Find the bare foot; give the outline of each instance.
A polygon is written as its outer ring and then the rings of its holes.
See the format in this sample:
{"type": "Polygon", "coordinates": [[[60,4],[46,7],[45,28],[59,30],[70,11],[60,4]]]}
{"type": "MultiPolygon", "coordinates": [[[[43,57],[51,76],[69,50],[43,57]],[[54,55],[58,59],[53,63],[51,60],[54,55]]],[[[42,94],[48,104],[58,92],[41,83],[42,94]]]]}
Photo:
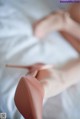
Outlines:
{"type": "Polygon", "coordinates": [[[67,25],[68,17],[69,19],[69,14],[67,12],[60,10],[60,11],[53,13],[52,13],[48,16],[40,20],[33,25],[34,30],[34,34],[38,37],[41,38],[45,36],[47,34],[53,31],[58,31],[64,29],[65,29],[65,25],[67,25]]]}

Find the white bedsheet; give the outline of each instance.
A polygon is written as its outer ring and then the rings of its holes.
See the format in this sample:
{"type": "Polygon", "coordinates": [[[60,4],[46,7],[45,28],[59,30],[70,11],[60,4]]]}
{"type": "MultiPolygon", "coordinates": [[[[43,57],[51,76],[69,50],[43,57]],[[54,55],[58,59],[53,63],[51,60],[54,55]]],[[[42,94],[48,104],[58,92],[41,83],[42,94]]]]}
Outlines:
{"type": "MultiPolygon", "coordinates": [[[[50,0],[50,5],[48,0],[20,0],[9,0],[3,1],[5,0],[1,1],[0,2],[0,112],[6,112],[7,114],[7,119],[21,119],[23,118],[17,110],[14,103],[14,95],[16,87],[21,76],[25,74],[26,72],[25,70],[19,69],[13,69],[5,68],[5,64],[10,63],[27,65],[39,62],[51,64],[53,64],[56,66],[60,66],[69,61],[75,58],[75,59],[79,57],[78,54],[66,41],[58,32],[55,32],[49,35],[49,36],[42,40],[37,38],[33,36],[32,23],[38,19],[41,18],[49,13],[56,8],[56,10],[59,4],[55,1],[54,2],[50,0]],[[58,4],[55,8],[54,6],[55,6],[55,2],[58,4]]],[[[47,103],[44,107],[43,119],[76,119],[74,118],[79,119],[80,115],[79,113],[80,109],[80,104],[78,99],[75,99],[75,97],[80,98],[80,93],[76,92],[74,91],[75,88],[70,92],[67,91],[63,92],[60,96],[55,97],[49,101],[51,103],[47,103]],[[74,93],[75,96],[73,96],[74,93]]],[[[78,90],[78,86],[77,89],[75,90],[78,90]]]]}

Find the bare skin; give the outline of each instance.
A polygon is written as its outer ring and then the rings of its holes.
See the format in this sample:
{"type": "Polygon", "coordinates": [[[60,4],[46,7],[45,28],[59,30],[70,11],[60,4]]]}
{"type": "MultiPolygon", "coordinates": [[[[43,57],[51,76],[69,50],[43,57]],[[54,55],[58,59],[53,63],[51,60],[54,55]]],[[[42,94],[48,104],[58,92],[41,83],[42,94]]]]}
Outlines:
{"type": "Polygon", "coordinates": [[[74,85],[79,82],[80,82],[80,59],[76,61],[73,61],[73,62],[66,65],[60,70],[56,70],[54,69],[51,71],[50,69],[49,72],[51,72],[51,76],[50,78],[43,79],[41,82],[41,84],[42,82],[45,90],[45,97],[43,98],[47,99],[53,96],[57,95],[62,92],[66,89],[73,85],[74,85]]]}
{"type": "Polygon", "coordinates": [[[52,66],[51,65],[37,64],[30,66],[26,67],[28,66],[21,66],[11,65],[7,65],[8,67],[23,68],[29,68],[29,75],[31,75],[37,79],[38,81],[39,79],[40,84],[43,88],[44,94],[44,101],[51,97],[59,94],[65,90],[66,89],[73,85],[74,85],[80,81],[80,58],[78,59],[74,61],[74,60],[65,65],[61,68],[60,69],[56,69],[52,66]]]}
{"type": "MultiPolygon", "coordinates": [[[[67,32],[73,36],[74,36],[76,40],[79,39],[80,39],[80,4],[76,4],[75,6],[74,4],[69,8],[68,12],[60,11],[58,11],[54,13],[52,13],[46,17],[42,19],[34,24],[34,32],[37,37],[41,38],[48,34],[49,33],[53,31],[63,31],[67,32]]],[[[40,71],[38,75],[37,76],[37,77],[40,81],[44,88],[45,92],[45,96],[44,98],[46,99],[50,97],[54,96],[60,93],[70,86],[75,84],[79,82],[80,80],[80,59],[75,61],[74,60],[71,64],[71,62],[63,67],[61,70],[53,70],[55,69],[49,70],[44,70],[40,71]],[[48,74],[47,78],[46,75],[46,74],[48,74]],[[54,78],[51,78],[52,77],[54,78]]],[[[76,48],[78,46],[77,44],[76,48]]],[[[79,42],[78,43],[79,45],[79,42]]]]}
{"type": "Polygon", "coordinates": [[[68,12],[70,13],[72,20],[73,18],[76,22],[80,23],[80,3],[78,3],[74,4],[76,3],[73,4],[69,7],[68,12]]]}
{"type": "MultiPolygon", "coordinates": [[[[34,24],[34,33],[37,37],[41,38],[48,34],[49,33],[55,31],[65,31],[69,33],[75,37],[79,39],[80,39],[80,24],[76,22],[78,20],[75,21],[75,17],[74,16],[76,15],[72,14],[71,10],[72,12],[72,9],[74,6],[68,11],[70,11],[70,15],[69,12],[63,11],[61,10],[50,14],[46,17],[42,19],[34,24]],[[74,19],[74,20],[72,19],[73,17],[74,19]]],[[[76,5],[76,10],[77,8],[80,9],[80,3],[77,7],[76,5]]],[[[80,12],[78,12],[77,15],[80,16],[80,12]]]]}
{"type": "Polygon", "coordinates": [[[57,31],[63,29],[65,29],[65,27],[64,27],[67,23],[67,18],[69,14],[66,12],[66,13],[62,11],[58,11],[50,14],[46,17],[42,19],[34,24],[34,33],[37,37],[41,38],[45,36],[47,34],[53,31],[57,31]]]}

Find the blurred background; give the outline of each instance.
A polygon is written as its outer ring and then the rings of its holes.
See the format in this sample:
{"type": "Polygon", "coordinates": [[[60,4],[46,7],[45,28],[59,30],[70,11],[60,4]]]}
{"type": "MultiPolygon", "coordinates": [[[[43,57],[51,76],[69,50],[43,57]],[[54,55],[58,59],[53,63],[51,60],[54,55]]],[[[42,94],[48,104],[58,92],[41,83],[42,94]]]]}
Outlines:
{"type": "MultiPolygon", "coordinates": [[[[27,73],[27,70],[19,69],[6,68],[4,64],[11,64],[28,65],[40,62],[43,63],[53,64],[57,67],[62,65],[67,62],[73,59],[75,59],[79,57],[78,53],[76,52],[74,48],[72,48],[70,44],[65,41],[64,40],[64,39],[59,33],[55,32],[53,33],[49,36],[44,38],[44,40],[41,40],[37,38],[33,35],[33,31],[32,24],[38,20],[42,18],[52,12],[61,9],[67,9],[70,4],[71,3],[60,3],[60,0],[0,0],[0,113],[5,112],[7,115],[7,119],[23,119],[23,118],[16,108],[15,104],[14,103],[14,96],[16,87],[22,75],[26,75],[24,74],[27,73]],[[53,39],[53,43],[51,42],[53,39]]],[[[43,108],[43,119],[80,119],[80,88],[79,90],[80,84],[77,85],[72,87],[65,91],[59,95],[49,99],[44,105],[43,108]]]]}

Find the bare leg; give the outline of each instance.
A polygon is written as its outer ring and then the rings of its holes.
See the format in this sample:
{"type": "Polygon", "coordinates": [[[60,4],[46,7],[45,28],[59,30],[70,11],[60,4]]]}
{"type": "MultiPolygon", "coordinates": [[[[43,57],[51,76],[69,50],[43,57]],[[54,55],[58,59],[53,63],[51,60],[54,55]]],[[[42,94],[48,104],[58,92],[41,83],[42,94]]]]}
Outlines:
{"type": "MultiPolygon", "coordinates": [[[[62,31],[62,32],[60,32],[61,34],[76,49],[77,52],[80,53],[80,38],[79,37],[74,37],[75,35],[80,36],[80,35],[77,35],[80,34],[79,32],[80,32],[80,30],[76,28],[76,26],[74,26],[73,28],[70,27],[70,30],[69,29],[67,31],[62,31]],[[70,31],[68,32],[68,31],[70,31]],[[71,33],[71,32],[73,32],[71,33]],[[78,30],[78,31],[77,31],[78,30]],[[73,34],[74,33],[74,34],[73,34]],[[78,34],[77,33],[78,33],[78,34]]],[[[72,4],[72,5],[70,5],[70,7],[68,8],[68,11],[71,17],[74,21],[77,22],[78,24],[80,24],[80,3],[78,3],[78,4],[76,3],[76,4],[72,4]]],[[[77,26],[79,29],[80,25],[77,26]]]]}
{"type": "MultiPolygon", "coordinates": [[[[61,70],[57,70],[53,69],[47,71],[51,73],[51,76],[48,77],[41,80],[40,81],[43,86],[45,91],[45,95],[44,98],[45,100],[49,98],[50,97],[57,95],[69,87],[79,82],[80,80],[80,59],[75,61],[74,61],[64,66],[61,70]]],[[[41,79],[40,78],[43,73],[43,71],[41,71],[38,76],[37,78],[41,79]]]]}
{"type": "MultiPolygon", "coordinates": [[[[70,10],[70,15],[73,15],[70,17],[68,13],[63,11],[59,11],[54,13],[52,13],[46,17],[41,20],[37,23],[36,24],[34,28],[34,32],[36,36],[41,38],[42,37],[43,37],[50,32],[55,31],[65,31],[69,33],[75,37],[79,39],[80,39],[80,24],[76,22],[78,20],[74,21],[76,19],[72,13],[71,12],[73,8],[73,6],[70,10]],[[74,20],[72,19],[73,17],[74,19],[74,20]]],[[[80,12],[79,13],[78,11],[77,16],[80,16],[80,12]]],[[[78,8],[80,11],[80,5],[79,3],[78,8]]],[[[75,10],[76,12],[77,7],[76,5],[75,10]]]]}
{"type": "Polygon", "coordinates": [[[80,3],[78,3],[74,4],[76,3],[72,4],[69,8],[68,12],[69,12],[73,20],[74,19],[76,22],[80,23],[80,3]]]}
{"type": "Polygon", "coordinates": [[[68,27],[67,32],[69,33],[76,38],[78,38],[80,41],[80,3],[75,3],[77,4],[73,4],[69,7],[68,11],[71,17],[70,21],[70,25],[69,26],[71,27],[68,27]]]}
{"type": "Polygon", "coordinates": [[[34,33],[37,37],[41,38],[48,34],[49,33],[53,31],[58,31],[65,28],[64,26],[66,25],[66,18],[69,14],[62,11],[56,11],[58,12],[54,12],[50,14],[46,17],[40,20],[34,24],[34,33]]]}

